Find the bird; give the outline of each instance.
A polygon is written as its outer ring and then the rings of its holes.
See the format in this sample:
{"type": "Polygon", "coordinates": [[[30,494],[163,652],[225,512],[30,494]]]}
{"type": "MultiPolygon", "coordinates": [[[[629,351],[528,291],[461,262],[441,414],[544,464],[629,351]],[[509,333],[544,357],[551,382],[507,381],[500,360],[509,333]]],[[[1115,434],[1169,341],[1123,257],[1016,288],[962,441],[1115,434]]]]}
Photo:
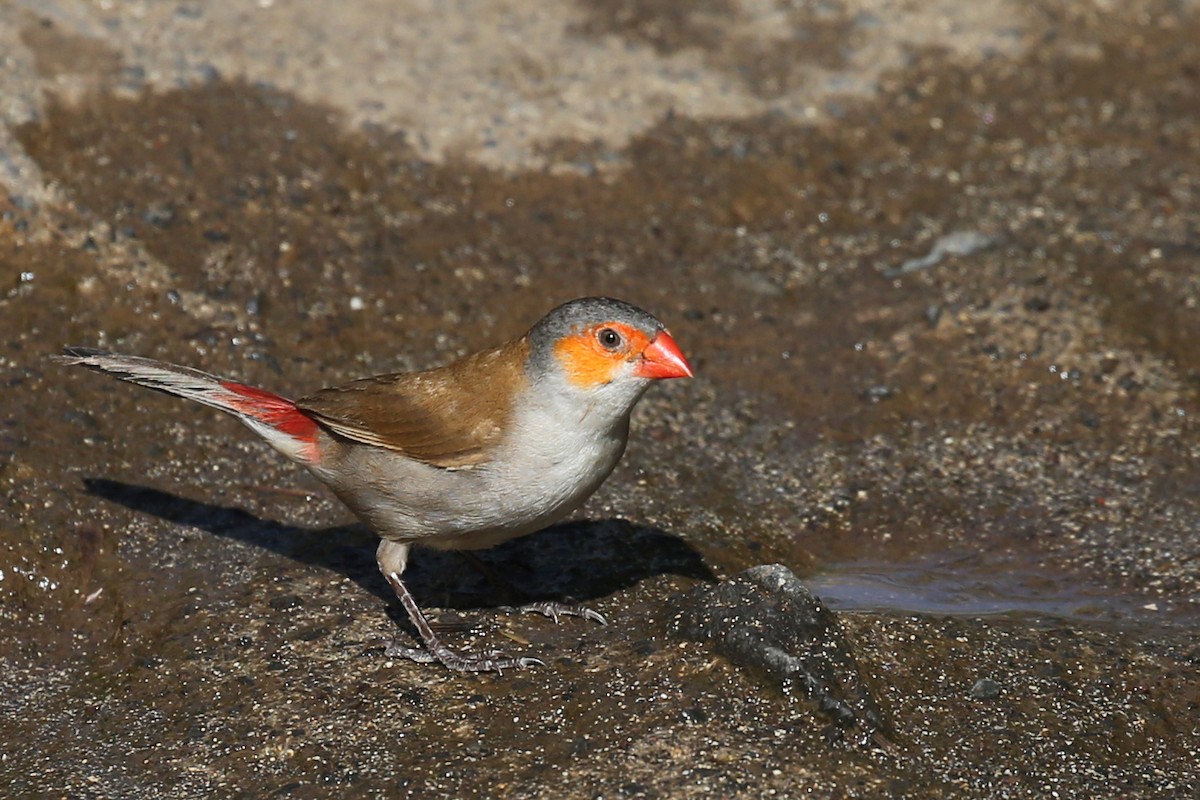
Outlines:
{"type": "MultiPolygon", "coordinates": [[[[68,346],[54,359],[218,409],[235,417],[279,453],[313,473],[379,539],[376,562],[420,637],[423,648],[393,642],[385,653],[464,672],[487,672],[545,664],[538,658],[452,648],[433,629],[403,580],[412,546],[471,552],[541,530],[578,509],[612,472],[626,449],[632,409],[654,381],[693,377],[693,369],[666,327],[649,313],[627,302],[607,297],[583,297],[557,306],[519,337],[432,369],[367,377],[324,389],[297,400],[185,366],[79,346],[68,346]]],[[[592,610],[550,602],[529,607],[557,620],[560,613],[605,621],[592,610]]]]}

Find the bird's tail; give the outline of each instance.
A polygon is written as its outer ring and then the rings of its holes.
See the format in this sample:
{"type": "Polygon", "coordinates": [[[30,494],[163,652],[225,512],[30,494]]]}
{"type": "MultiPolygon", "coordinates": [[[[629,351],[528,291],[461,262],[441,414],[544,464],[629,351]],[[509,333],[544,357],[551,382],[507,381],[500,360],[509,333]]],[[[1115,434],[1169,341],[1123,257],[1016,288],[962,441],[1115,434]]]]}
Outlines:
{"type": "Polygon", "coordinates": [[[298,409],[291,400],[264,390],[222,379],[199,370],[142,357],[127,356],[89,348],[72,346],[64,348],[63,355],[53,358],[59,363],[82,366],[141,386],[188,399],[233,415],[261,436],[274,448],[289,458],[304,464],[315,464],[319,458],[317,441],[318,425],[313,419],[298,409]]]}

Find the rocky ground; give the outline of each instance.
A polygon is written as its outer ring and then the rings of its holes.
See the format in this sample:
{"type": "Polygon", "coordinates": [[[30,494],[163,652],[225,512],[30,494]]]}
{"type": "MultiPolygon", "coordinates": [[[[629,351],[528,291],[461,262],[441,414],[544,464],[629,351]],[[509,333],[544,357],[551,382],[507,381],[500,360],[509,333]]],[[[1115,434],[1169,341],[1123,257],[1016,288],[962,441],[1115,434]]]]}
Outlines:
{"type": "Polygon", "coordinates": [[[5,796],[834,797],[1189,797],[1200,793],[1200,606],[1200,314],[1200,6],[1195,2],[768,0],[441,3],[109,2],[0,0],[0,794],[5,796]],[[455,641],[537,655],[547,667],[473,677],[384,657],[399,611],[374,567],[372,538],[314,480],[279,460],[226,417],[48,361],[66,343],[165,358],[295,395],[357,376],[432,365],[519,333],[560,300],[601,292],[637,302],[664,319],[697,368],[697,379],[656,387],[639,408],[625,462],[574,521],[483,554],[537,597],[574,596],[605,613],[612,625],[503,614],[496,591],[450,554],[416,553],[411,586],[455,641]]]}

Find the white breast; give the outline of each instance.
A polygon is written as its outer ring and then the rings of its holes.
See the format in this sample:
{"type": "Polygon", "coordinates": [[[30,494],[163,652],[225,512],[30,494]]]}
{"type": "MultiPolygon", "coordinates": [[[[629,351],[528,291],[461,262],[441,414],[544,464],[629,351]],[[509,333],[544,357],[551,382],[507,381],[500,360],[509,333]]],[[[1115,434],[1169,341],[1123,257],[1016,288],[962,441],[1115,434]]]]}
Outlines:
{"type": "Polygon", "coordinates": [[[520,409],[515,420],[510,447],[503,448],[504,455],[487,467],[485,480],[492,492],[514,515],[525,520],[522,526],[535,530],[549,524],[576,509],[596,490],[612,471],[624,452],[629,430],[628,413],[616,420],[600,420],[578,419],[579,409],[575,408],[576,419],[564,419],[564,415],[544,408],[520,409]]]}

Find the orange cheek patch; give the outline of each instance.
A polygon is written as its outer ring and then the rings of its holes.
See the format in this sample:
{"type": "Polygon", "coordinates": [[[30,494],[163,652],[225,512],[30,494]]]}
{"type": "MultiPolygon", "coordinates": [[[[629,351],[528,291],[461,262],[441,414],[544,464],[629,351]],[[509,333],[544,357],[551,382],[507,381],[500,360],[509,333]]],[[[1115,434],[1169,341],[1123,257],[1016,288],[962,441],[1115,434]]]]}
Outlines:
{"type": "Polygon", "coordinates": [[[555,349],[557,356],[562,363],[571,382],[577,386],[588,387],[608,383],[621,359],[614,354],[591,345],[590,336],[584,335],[577,335],[565,338],[556,344],[555,349]]]}
{"type": "Polygon", "coordinates": [[[591,327],[580,333],[563,338],[555,346],[555,354],[563,365],[571,382],[580,387],[588,387],[610,383],[620,365],[642,351],[651,340],[639,331],[619,323],[610,323],[591,327]],[[614,351],[606,349],[596,338],[596,332],[605,327],[612,328],[622,335],[626,345],[614,351]]]}

